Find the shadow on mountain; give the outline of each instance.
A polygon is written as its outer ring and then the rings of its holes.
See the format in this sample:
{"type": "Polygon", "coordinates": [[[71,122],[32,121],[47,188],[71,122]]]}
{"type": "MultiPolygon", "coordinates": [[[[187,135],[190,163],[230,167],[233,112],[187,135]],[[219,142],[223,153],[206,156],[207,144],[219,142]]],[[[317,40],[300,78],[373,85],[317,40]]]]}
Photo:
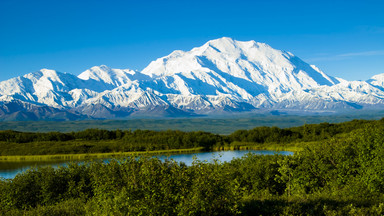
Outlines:
{"type": "Polygon", "coordinates": [[[0,105],[0,120],[5,121],[36,121],[40,120],[59,121],[68,121],[89,119],[89,117],[84,115],[78,114],[70,111],[57,109],[52,107],[35,105],[23,103],[18,101],[10,101],[12,102],[7,102],[0,105]]]}
{"type": "MultiPolygon", "coordinates": [[[[199,56],[197,57],[201,65],[215,72],[226,80],[227,80],[232,83],[236,83],[236,85],[240,87],[253,96],[256,96],[267,91],[263,86],[258,84],[254,82],[249,81],[249,80],[253,80],[249,76],[250,74],[247,70],[246,72],[248,80],[241,78],[236,77],[224,72],[218,68],[217,67],[214,63],[204,56],[199,56]]],[[[229,84],[223,82],[218,76],[216,80],[221,84],[221,85],[226,86],[229,84]]]]}

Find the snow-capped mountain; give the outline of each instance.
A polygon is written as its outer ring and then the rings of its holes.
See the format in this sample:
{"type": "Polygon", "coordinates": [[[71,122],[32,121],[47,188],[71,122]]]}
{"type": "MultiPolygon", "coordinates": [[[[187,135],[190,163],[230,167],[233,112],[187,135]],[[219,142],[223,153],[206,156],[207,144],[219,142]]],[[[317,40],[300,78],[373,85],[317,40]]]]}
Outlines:
{"type": "Polygon", "coordinates": [[[93,67],[77,76],[46,69],[20,77],[0,82],[0,116],[9,116],[21,110],[28,112],[43,107],[49,107],[52,113],[68,113],[60,116],[86,116],[100,118],[109,118],[124,117],[133,115],[180,116],[202,114],[210,114],[271,109],[283,109],[309,111],[338,111],[348,109],[359,109],[380,107],[384,105],[384,74],[377,75],[366,81],[349,81],[329,76],[313,65],[309,65],[291,53],[273,49],[269,45],[253,41],[243,42],[224,37],[210,41],[200,47],[195,48],[187,52],[181,51],[174,51],[169,55],[158,59],[152,62],[142,71],[135,71],[127,69],[112,69],[104,65],[93,67]]]}

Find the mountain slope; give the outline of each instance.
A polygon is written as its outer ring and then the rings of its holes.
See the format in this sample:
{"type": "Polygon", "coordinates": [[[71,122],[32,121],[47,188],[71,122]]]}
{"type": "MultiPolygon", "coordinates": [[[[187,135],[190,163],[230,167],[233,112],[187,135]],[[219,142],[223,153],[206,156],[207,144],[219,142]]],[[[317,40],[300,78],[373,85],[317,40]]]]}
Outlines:
{"type": "MultiPolygon", "coordinates": [[[[117,118],[137,115],[162,116],[178,116],[205,115],[271,109],[300,110],[304,112],[311,111],[340,111],[348,109],[381,108],[384,103],[384,75],[380,74],[367,81],[348,81],[327,75],[315,66],[306,63],[291,53],[274,49],[266,44],[253,41],[243,42],[224,37],[210,41],[203,45],[186,52],[182,51],[174,51],[169,55],[158,59],[152,62],[141,72],[125,69],[113,69],[103,65],[93,67],[85,71],[78,76],[46,69],[20,77],[0,82],[0,101],[4,104],[23,104],[23,112],[41,107],[52,107],[47,113],[63,113],[67,112],[73,114],[72,118],[87,116],[99,118],[117,118]]],[[[40,119],[39,115],[21,114],[18,109],[5,106],[0,111],[0,115],[6,116],[17,115],[13,119],[23,118],[40,119]]]]}
{"type": "Polygon", "coordinates": [[[24,76],[11,79],[6,81],[0,82],[0,101],[7,101],[16,99],[34,104],[47,105],[52,107],[61,108],[67,106],[70,99],[70,91],[76,88],[81,87],[85,84],[75,76],[70,74],[57,72],[53,70],[43,69],[40,71],[28,74],[24,76]]]}
{"type": "MultiPolygon", "coordinates": [[[[164,94],[176,94],[188,97],[191,95],[203,95],[212,96],[207,100],[212,104],[220,96],[231,101],[242,102],[246,102],[256,107],[265,106],[269,104],[279,103],[281,98],[285,95],[291,92],[318,87],[324,85],[331,86],[340,82],[337,79],[329,76],[317,69],[312,67],[290,53],[276,50],[265,44],[252,41],[246,42],[235,41],[229,38],[223,38],[211,41],[201,47],[193,49],[188,52],[176,51],[168,56],[157,59],[141,72],[153,78],[163,86],[167,86],[166,91],[160,92],[164,94]]],[[[171,100],[170,103],[177,106],[177,103],[171,100]]]]}

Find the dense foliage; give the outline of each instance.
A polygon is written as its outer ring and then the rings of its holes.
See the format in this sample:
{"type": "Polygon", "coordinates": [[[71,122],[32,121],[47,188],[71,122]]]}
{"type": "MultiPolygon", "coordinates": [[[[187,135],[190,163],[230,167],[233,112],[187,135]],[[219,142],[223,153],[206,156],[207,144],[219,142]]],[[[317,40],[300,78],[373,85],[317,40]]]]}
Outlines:
{"type": "Polygon", "coordinates": [[[119,152],[142,151],[178,149],[185,149],[201,147],[205,150],[210,150],[224,146],[230,146],[233,142],[270,143],[283,143],[302,142],[326,140],[341,134],[345,134],[363,127],[367,125],[384,125],[384,119],[378,121],[358,120],[335,124],[325,123],[306,125],[300,127],[296,127],[283,129],[275,127],[259,127],[249,130],[239,130],[229,135],[218,135],[207,132],[199,131],[195,132],[171,131],[127,130],[123,131],[119,130],[110,131],[102,129],[88,129],[83,131],[66,133],[57,132],[39,133],[9,131],[0,131],[0,155],[37,155],[60,154],[96,153],[119,152]]]}
{"type": "Polygon", "coordinates": [[[231,141],[251,142],[264,143],[286,143],[298,141],[317,141],[331,138],[339,134],[349,133],[350,132],[357,129],[362,128],[367,125],[384,125],[384,119],[378,121],[372,120],[355,120],[347,122],[335,124],[325,123],[305,125],[298,127],[294,127],[285,129],[281,129],[277,127],[259,127],[249,130],[240,130],[236,131],[229,136],[231,141]]]}
{"type": "Polygon", "coordinates": [[[58,169],[48,168],[33,169],[18,175],[13,180],[0,180],[0,212],[4,215],[380,215],[384,214],[384,142],[384,126],[381,121],[356,121],[333,126],[323,124],[289,129],[293,133],[281,132],[292,139],[325,139],[315,145],[308,146],[302,151],[290,156],[275,155],[271,156],[250,155],[227,163],[205,163],[197,161],[191,167],[171,161],[162,162],[155,158],[129,158],[124,161],[112,161],[108,164],[96,162],[87,164],[73,164],[58,169]],[[325,137],[343,132],[343,136],[325,137]],[[319,137],[310,137],[316,130],[319,137]],[[308,132],[306,136],[300,136],[303,130],[308,132]]]}
{"type": "Polygon", "coordinates": [[[110,120],[95,120],[73,121],[63,121],[59,122],[51,121],[10,121],[0,122],[0,130],[13,130],[27,132],[50,132],[57,131],[64,132],[81,131],[87,129],[96,128],[108,130],[114,130],[118,128],[122,130],[133,130],[142,129],[159,131],[163,130],[167,130],[200,131],[198,130],[219,134],[230,134],[237,130],[244,129],[251,129],[260,126],[278,126],[281,128],[286,128],[304,125],[305,124],[316,124],[324,122],[336,123],[350,121],[354,119],[378,119],[382,117],[384,112],[361,111],[361,112],[354,110],[353,113],[347,113],[343,115],[327,115],[303,116],[281,115],[266,115],[248,114],[232,115],[231,118],[174,118],[148,119],[144,118],[140,119],[110,120]]]}
{"type": "Polygon", "coordinates": [[[30,155],[63,154],[120,152],[139,151],[164,150],[173,149],[184,149],[202,147],[206,150],[210,149],[215,145],[222,145],[225,141],[225,137],[201,131],[193,132],[171,131],[151,131],[147,130],[125,131],[118,130],[112,131],[97,129],[88,129],[84,131],[68,133],[53,132],[45,133],[31,133],[11,131],[4,131],[0,132],[0,155],[30,155]]]}

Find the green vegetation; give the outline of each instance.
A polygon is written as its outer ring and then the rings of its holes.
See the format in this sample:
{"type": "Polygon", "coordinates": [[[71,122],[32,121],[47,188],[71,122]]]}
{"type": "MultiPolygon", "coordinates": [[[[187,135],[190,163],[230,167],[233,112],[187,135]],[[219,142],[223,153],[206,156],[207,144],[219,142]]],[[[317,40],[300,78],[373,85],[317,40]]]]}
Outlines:
{"type": "Polygon", "coordinates": [[[384,215],[384,141],[384,120],[378,121],[355,121],[338,124],[307,125],[291,129],[262,128],[234,133],[227,138],[243,141],[273,142],[277,144],[281,142],[313,142],[292,156],[273,155],[269,156],[250,155],[224,163],[219,162],[207,163],[196,161],[190,166],[172,161],[163,162],[156,158],[144,157],[132,157],[122,161],[114,160],[107,164],[99,162],[92,162],[84,164],[71,164],[67,167],[55,169],[49,167],[32,169],[9,180],[0,180],[0,215],[384,215]],[[255,131],[263,134],[255,135],[255,131]]]}
{"type": "Polygon", "coordinates": [[[62,162],[71,161],[81,161],[93,159],[117,158],[146,155],[165,155],[187,153],[192,153],[204,151],[202,147],[195,147],[197,148],[179,149],[158,150],[148,151],[144,151],[122,152],[100,153],[72,154],[65,154],[43,155],[18,155],[4,156],[0,156],[0,170],[2,163],[7,162],[34,162],[38,161],[43,162],[47,162],[52,161],[57,162],[64,161],[62,162]]]}
{"type": "Polygon", "coordinates": [[[200,131],[194,132],[172,131],[126,130],[124,131],[120,130],[110,131],[102,129],[88,129],[83,131],[66,133],[56,132],[38,133],[34,132],[0,131],[0,161],[11,160],[27,160],[62,159],[66,157],[75,158],[95,158],[108,157],[111,155],[129,155],[135,153],[153,153],[175,151],[190,151],[197,150],[206,151],[217,150],[250,149],[283,150],[297,151],[301,150],[308,145],[315,145],[319,142],[333,138],[345,136],[351,132],[369,125],[375,125],[380,126],[384,124],[384,119],[382,120],[355,120],[348,122],[334,124],[326,123],[314,124],[282,129],[275,127],[259,127],[249,130],[238,130],[229,135],[219,135],[200,131]]]}
{"type": "MultiPolygon", "coordinates": [[[[209,150],[215,145],[221,145],[225,138],[218,135],[200,131],[196,132],[166,131],[161,132],[136,130],[137,131],[120,131],[122,130],[111,131],[96,129],[89,129],[80,132],[62,133],[57,132],[39,133],[33,133],[10,131],[6,131],[0,132],[0,160],[7,160],[12,159],[12,155],[17,156],[40,155],[51,155],[48,157],[63,157],[60,155],[68,155],[81,154],[86,156],[99,155],[104,153],[106,157],[111,154],[120,155],[124,152],[147,152],[152,153],[180,151],[205,150],[209,150]]],[[[13,157],[16,158],[44,158],[42,157],[13,157]]]]}
{"type": "Polygon", "coordinates": [[[384,113],[381,111],[355,111],[352,113],[346,113],[342,115],[326,115],[304,116],[282,115],[278,116],[257,114],[233,114],[233,115],[214,118],[188,118],[166,119],[138,119],[116,120],[93,120],[56,122],[52,121],[14,121],[0,122],[0,130],[12,130],[26,132],[51,132],[58,131],[67,133],[74,131],[82,131],[88,129],[97,128],[107,130],[114,130],[118,129],[125,130],[149,130],[158,131],[169,130],[196,131],[203,131],[217,134],[226,135],[230,134],[237,130],[246,129],[250,129],[261,126],[267,126],[271,127],[276,126],[280,128],[286,128],[304,125],[305,124],[317,124],[322,122],[337,123],[349,121],[356,119],[380,119],[384,113]]]}
{"type": "Polygon", "coordinates": [[[260,150],[281,151],[286,151],[297,152],[303,150],[305,146],[310,145],[316,145],[316,142],[303,142],[281,143],[264,143],[246,142],[242,142],[234,141],[229,144],[222,146],[215,146],[211,149],[214,151],[219,151],[240,150],[260,150]]]}

